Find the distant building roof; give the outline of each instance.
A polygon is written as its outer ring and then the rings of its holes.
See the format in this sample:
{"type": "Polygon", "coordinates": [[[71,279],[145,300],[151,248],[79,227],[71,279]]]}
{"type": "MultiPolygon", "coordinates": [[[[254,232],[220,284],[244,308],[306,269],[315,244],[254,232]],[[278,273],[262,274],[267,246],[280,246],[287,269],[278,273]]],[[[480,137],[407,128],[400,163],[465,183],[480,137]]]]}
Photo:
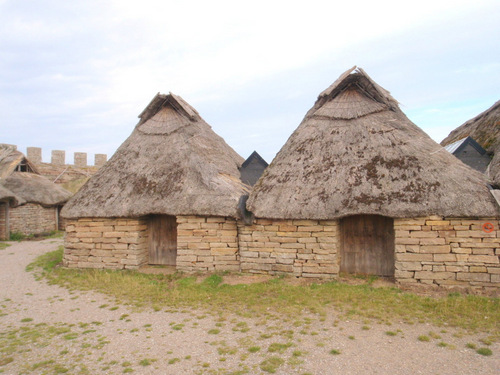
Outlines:
{"type": "Polygon", "coordinates": [[[466,137],[447,145],[443,147],[452,154],[458,153],[458,152],[468,144],[475,148],[482,156],[486,153],[486,150],[479,145],[474,139],[469,136],[466,137]]]}

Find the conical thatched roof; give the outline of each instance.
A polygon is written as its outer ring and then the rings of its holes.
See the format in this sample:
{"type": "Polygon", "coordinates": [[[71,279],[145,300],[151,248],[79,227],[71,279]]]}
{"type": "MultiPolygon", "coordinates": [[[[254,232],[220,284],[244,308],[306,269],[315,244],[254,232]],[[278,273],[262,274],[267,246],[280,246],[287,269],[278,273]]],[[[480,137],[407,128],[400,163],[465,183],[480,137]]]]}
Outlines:
{"type": "Polygon", "coordinates": [[[69,218],[84,217],[137,217],[149,214],[222,216],[236,217],[238,200],[246,191],[247,187],[240,182],[238,168],[244,160],[219,137],[194,109],[181,98],[172,94],[166,95],[158,94],[140,115],[140,120],[131,135],[118,149],[111,159],[85,184],[63,209],[62,215],[69,218]]]}
{"type": "Polygon", "coordinates": [[[0,144],[0,199],[4,197],[11,200],[13,205],[18,205],[26,203],[36,203],[46,206],[59,205],[64,203],[73,195],[68,191],[50,181],[37,173],[36,169],[22,153],[16,150],[14,146],[10,145],[0,144]]]}
{"type": "Polygon", "coordinates": [[[448,145],[462,138],[470,136],[491,154],[495,155],[490,164],[487,173],[492,183],[500,187],[500,101],[497,101],[493,106],[463,124],[451,132],[441,143],[442,146],[448,145]]]}
{"type": "Polygon", "coordinates": [[[392,217],[415,217],[433,214],[448,216],[495,216],[499,214],[499,209],[488,189],[483,175],[466,166],[434,141],[405,116],[389,93],[378,85],[361,69],[354,67],[343,74],[337,81],[321,94],[313,107],[277,155],[255,186],[247,202],[247,207],[256,217],[294,219],[332,219],[359,214],[377,214],[392,217]]]}

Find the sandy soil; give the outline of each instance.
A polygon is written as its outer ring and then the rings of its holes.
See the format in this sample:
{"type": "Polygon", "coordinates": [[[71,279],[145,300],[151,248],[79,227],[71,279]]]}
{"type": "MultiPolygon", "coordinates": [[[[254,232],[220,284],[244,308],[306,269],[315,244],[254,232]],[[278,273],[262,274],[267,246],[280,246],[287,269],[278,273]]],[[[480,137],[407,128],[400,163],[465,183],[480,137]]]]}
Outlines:
{"type": "Polygon", "coordinates": [[[81,374],[119,374],[129,372],[139,374],[268,374],[260,367],[265,360],[274,357],[284,362],[276,368],[276,374],[497,374],[500,368],[500,345],[495,343],[488,347],[494,352],[490,357],[482,356],[465,347],[466,343],[475,343],[478,347],[485,346],[478,341],[488,335],[461,335],[459,330],[451,328],[445,330],[427,325],[407,325],[396,322],[391,326],[357,321],[337,321],[336,311],[330,311],[324,320],[314,315],[297,317],[298,320],[310,319],[300,326],[280,318],[243,318],[228,311],[223,317],[204,311],[155,311],[151,308],[140,311],[116,302],[98,293],[72,291],[37,280],[24,269],[36,256],[56,249],[63,241],[51,239],[35,242],[20,242],[0,251],[0,374],[51,374],[56,373],[81,374]],[[431,330],[442,337],[421,343],[417,338],[421,335],[428,335],[431,330]],[[269,352],[271,344],[288,344],[283,346],[281,352],[269,352]],[[255,352],[248,351],[250,347],[261,348],[255,352]],[[396,336],[388,336],[387,331],[395,332],[396,336]],[[335,349],[341,354],[330,354],[335,349]],[[438,343],[447,343],[445,348],[438,343]]]}

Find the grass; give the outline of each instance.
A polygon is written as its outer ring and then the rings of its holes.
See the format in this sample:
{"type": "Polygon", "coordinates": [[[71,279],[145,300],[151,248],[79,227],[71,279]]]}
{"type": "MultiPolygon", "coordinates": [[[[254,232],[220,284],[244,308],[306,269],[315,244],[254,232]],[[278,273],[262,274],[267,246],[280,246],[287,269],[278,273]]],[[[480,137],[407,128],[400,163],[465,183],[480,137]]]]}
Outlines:
{"type": "Polygon", "coordinates": [[[271,356],[273,357],[269,357],[260,363],[260,369],[263,371],[271,373],[275,373],[280,366],[285,362],[282,358],[275,356],[271,356]]]}
{"type": "Polygon", "coordinates": [[[0,242],[0,250],[3,250],[12,245],[9,244],[4,242],[0,242]]]}
{"type": "Polygon", "coordinates": [[[487,348],[480,348],[476,350],[477,353],[484,356],[491,356],[492,354],[492,353],[491,349],[487,348]]]}
{"type": "MultiPolygon", "coordinates": [[[[350,285],[334,281],[320,284],[302,285],[291,285],[286,278],[276,278],[265,282],[246,285],[229,285],[223,283],[223,276],[216,274],[209,276],[199,283],[194,276],[184,277],[180,274],[167,275],[155,274],[144,274],[129,270],[64,269],[56,266],[61,262],[63,250],[61,246],[59,250],[42,255],[25,268],[47,278],[49,283],[63,286],[73,289],[99,291],[115,298],[119,301],[133,304],[137,307],[154,305],[172,309],[195,309],[200,308],[219,313],[231,311],[243,317],[248,317],[273,313],[290,319],[307,312],[323,315],[332,308],[346,318],[356,318],[385,323],[398,320],[409,323],[428,323],[462,328],[469,332],[490,332],[493,337],[499,337],[500,329],[497,323],[500,319],[500,299],[454,293],[446,297],[426,297],[404,292],[396,288],[376,288],[368,283],[360,285],[350,285]]],[[[434,339],[441,338],[436,334],[428,334],[434,339]]]]}

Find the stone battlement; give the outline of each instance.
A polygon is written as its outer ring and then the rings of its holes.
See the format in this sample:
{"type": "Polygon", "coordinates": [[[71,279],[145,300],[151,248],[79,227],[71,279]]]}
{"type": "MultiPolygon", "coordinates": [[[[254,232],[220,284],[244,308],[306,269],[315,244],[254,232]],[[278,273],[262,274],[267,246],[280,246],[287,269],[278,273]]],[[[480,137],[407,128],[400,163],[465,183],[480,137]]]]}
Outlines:
{"type": "MultiPolygon", "coordinates": [[[[42,156],[42,148],[38,147],[27,147],[26,157],[34,164],[39,164],[43,163],[42,156]]],[[[66,165],[66,152],[63,150],[52,150],[51,155],[51,160],[50,164],[57,166],[62,166],[66,165]]],[[[84,168],[89,166],[87,160],[87,153],[81,152],[74,152],[74,166],[78,168],[84,168]]],[[[94,154],[94,167],[100,167],[106,163],[107,159],[107,154],[94,154]]]]}

